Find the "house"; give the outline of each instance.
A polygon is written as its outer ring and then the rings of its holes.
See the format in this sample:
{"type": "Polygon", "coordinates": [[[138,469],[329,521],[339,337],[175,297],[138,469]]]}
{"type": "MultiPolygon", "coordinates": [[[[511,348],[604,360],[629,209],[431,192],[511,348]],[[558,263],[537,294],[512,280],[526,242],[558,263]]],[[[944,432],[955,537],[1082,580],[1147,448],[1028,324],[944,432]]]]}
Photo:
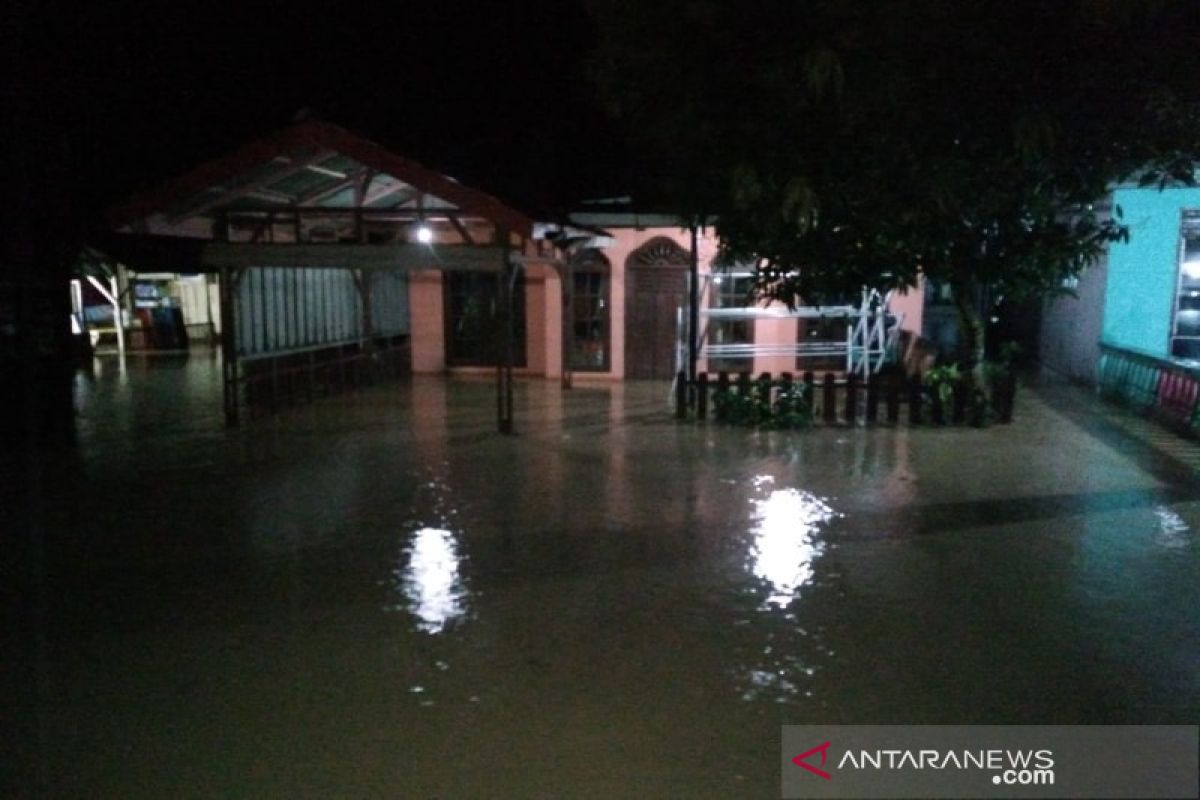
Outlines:
{"type": "Polygon", "coordinates": [[[330,374],[355,376],[385,361],[397,370],[421,373],[502,374],[563,380],[670,379],[691,368],[709,371],[799,371],[809,367],[876,370],[901,329],[921,331],[921,291],[849,298],[841,305],[793,310],[751,303],[749,271],[716,266],[717,243],[710,230],[686,229],[670,214],[639,212],[627,199],[589,203],[564,219],[541,218],[325,121],[305,119],[113,207],[108,228],[93,235],[89,250],[108,272],[106,280],[86,279],[114,308],[104,315],[88,314],[80,299],[79,325],[99,317],[131,328],[119,340],[146,347],[218,338],[224,355],[226,416],[236,423],[240,407],[266,402],[273,405],[331,382],[330,374]],[[158,319],[174,316],[185,335],[155,335],[158,319]]]}
{"type": "Polygon", "coordinates": [[[1129,241],[1113,243],[1100,263],[1082,275],[1072,289],[1075,295],[1049,300],[1043,309],[1039,353],[1040,363],[1075,380],[1098,386],[1100,390],[1193,430],[1200,426],[1196,404],[1200,379],[1200,189],[1121,186],[1113,191],[1111,201],[1129,228],[1129,241]]]}

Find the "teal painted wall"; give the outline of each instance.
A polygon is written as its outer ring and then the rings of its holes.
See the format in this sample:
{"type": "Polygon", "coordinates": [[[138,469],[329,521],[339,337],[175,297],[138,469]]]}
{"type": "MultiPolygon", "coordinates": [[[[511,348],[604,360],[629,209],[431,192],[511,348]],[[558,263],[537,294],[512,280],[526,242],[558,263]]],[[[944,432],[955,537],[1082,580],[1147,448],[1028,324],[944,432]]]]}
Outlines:
{"type": "Polygon", "coordinates": [[[1169,336],[1177,276],[1181,210],[1200,209],[1200,189],[1148,189],[1122,188],[1114,192],[1114,203],[1121,207],[1130,233],[1130,242],[1113,244],[1110,249],[1102,336],[1104,342],[1164,357],[1169,355],[1169,336]]]}

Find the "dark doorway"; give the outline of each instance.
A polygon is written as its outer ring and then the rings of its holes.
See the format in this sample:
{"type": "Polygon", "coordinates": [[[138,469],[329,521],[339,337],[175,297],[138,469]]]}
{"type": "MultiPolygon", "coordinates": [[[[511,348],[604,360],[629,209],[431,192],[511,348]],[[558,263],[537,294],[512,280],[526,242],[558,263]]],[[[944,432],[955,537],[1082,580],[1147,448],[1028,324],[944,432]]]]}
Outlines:
{"type": "Polygon", "coordinates": [[[675,353],[678,312],[685,307],[687,296],[687,272],[691,257],[688,251],[667,237],[655,237],[631,253],[626,262],[625,376],[631,379],[670,379],[676,370],[675,353]]]}
{"type": "MultiPolygon", "coordinates": [[[[499,364],[504,342],[501,310],[498,305],[500,275],[493,273],[462,271],[447,271],[444,277],[446,364],[450,366],[493,366],[499,364]]],[[[525,283],[523,273],[518,273],[514,291],[514,366],[523,367],[526,362],[525,283]]]]}

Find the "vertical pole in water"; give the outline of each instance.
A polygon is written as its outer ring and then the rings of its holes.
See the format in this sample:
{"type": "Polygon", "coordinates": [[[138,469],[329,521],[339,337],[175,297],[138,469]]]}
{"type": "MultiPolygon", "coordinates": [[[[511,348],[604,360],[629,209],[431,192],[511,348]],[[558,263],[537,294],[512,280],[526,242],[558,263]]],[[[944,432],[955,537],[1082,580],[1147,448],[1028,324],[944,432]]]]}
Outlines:
{"type": "Polygon", "coordinates": [[[687,378],[690,384],[694,384],[696,377],[696,370],[698,358],[699,328],[699,286],[698,235],[697,226],[693,223],[690,230],[691,238],[691,256],[689,268],[688,335],[688,353],[687,378]]]}
{"type": "Polygon", "coordinates": [[[564,259],[562,268],[560,272],[563,303],[562,313],[561,382],[561,387],[565,389],[573,388],[573,357],[574,349],[573,345],[574,327],[574,267],[573,258],[564,250],[564,259]]]}
{"type": "Polygon", "coordinates": [[[120,293],[116,276],[110,276],[109,281],[113,310],[119,358],[124,359],[126,352],[124,325],[120,299],[120,293]]]}
{"type": "Polygon", "coordinates": [[[514,359],[513,302],[513,282],[515,272],[509,258],[509,232],[497,227],[496,236],[500,244],[501,261],[498,284],[499,291],[498,302],[502,326],[502,351],[497,370],[498,431],[502,434],[514,434],[513,412],[512,364],[514,359]]]}
{"type": "Polygon", "coordinates": [[[235,305],[236,291],[234,270],[226,267],[221,269],[220,275],[219,294],[221,326],[221,337],[222,369],[224,389],[224,410],[226,425],[235,428],[239,423],[238,407],[238,371],[235,328],[236,322],[235,305]]]}

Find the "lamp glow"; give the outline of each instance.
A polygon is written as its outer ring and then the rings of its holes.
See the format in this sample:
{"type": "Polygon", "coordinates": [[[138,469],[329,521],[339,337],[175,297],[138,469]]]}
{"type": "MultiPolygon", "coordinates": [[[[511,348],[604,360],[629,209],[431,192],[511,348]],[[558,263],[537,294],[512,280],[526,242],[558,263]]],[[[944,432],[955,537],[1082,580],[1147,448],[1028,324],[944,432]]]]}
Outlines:
{"type": "Polygon", "coordinates": [[[430,244],[433,240],[433,232],[427,225],[421,224],[416,231],[416,237],[418,241],[423,244],[430,244]]]}

